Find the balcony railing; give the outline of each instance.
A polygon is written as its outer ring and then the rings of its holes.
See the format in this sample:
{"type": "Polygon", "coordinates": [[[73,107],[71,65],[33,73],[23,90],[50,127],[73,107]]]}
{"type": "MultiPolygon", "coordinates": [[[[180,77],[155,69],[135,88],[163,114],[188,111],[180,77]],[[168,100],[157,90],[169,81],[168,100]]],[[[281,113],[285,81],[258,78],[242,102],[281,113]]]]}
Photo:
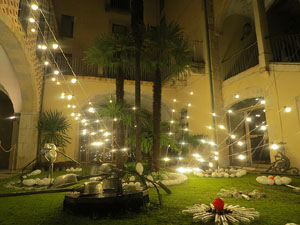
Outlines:
{"type": "Polygon", "coordinates": [[[231,56],[227,58],[222,61],[223,68],[223,72],[225,75],[225,80],[250,68],[258,64],[259,63],[258,58],[258,52],[257,41],[246,48],[231,56]]]}
{"type": "Polygon", "coordinates": [[[192,53],[192,58],[193,62],[198,63],[202,63],[204,62],[203,57],[203,43],[202,41],[194,40],[190,42],[190,46],[192,53]]]}
{"type": "Polygon", "coordinates": [[[300,62],[300,34],[295,34],[293,35],[286,35],[271,37],[270,39],[270,43],[273,55],[273,57],[272,61],[275,62],[300,62]]]}

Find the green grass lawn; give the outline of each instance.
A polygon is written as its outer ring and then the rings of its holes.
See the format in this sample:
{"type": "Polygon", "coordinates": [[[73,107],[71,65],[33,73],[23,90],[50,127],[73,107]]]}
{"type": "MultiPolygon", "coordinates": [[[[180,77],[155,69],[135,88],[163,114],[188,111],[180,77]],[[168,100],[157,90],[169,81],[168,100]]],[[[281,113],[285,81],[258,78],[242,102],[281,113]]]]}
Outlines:
{"type": "MultiPolygon", "coordinates": [[[[228,189],[234,186],[239,190],[248,190],[259,189],[267,194],[267,198],[260,199],[256,199],[248,201],[241,199],[224,198],[225,203],[236,204],[247,207],[255,207],[260,213],[260,219],[251,224],[270,225],[283,225],[288,222],[300,223],[300,194],[295,193],[289,188],[280,186],[266,187],[257,183],[254,179],[259,175],[255,174],[249,174],[243,177],[230,179],[216,178],[201,178],[191,175],[185,184],[170,187],[172,194],[167,196],[162,190],[164,207],[162,208],[153,208],[145,209],[138,213],[129,212],[114,218],[106,218],[94,220],[87,217],[70,215],[62,210],[62,204],[64,197],[63,193],[3,198],[0,199],[0,224],[9,225],[13,224],[18,225],[53,225],[102,224],[112,225],[141,224],[193,224],[191,216],[182,215],[181,211],[187,206],[197,203],[210,203],[216,196],[217,192],[222,188],[228,189]]],[[[0,192],[12,192],[2,186],[10,180],[0,180],[0,192]]],[[[157,197],[154,189],[150,189],[150,195],[151,201],[157,203],[157,197]]],[[[293,178],[292,185],[300,186],[300,178],[293,178]]]]}

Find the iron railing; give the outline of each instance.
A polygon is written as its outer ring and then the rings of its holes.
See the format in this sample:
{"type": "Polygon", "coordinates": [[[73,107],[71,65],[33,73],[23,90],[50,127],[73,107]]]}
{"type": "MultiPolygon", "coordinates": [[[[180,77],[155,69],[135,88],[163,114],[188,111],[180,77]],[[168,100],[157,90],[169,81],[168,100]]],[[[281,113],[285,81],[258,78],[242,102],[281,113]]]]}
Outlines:
{"type": "Polygon", "coordinates": [[[292,35],[286,35],[270,37],[270,43],[273,55],[272,61],[275,62],[300,62],[300,34],[294,34],[292,35]]]}
{"type": "Polygon", "coordinates": [[[244,49],[223,60],[222,63],[223,68],[223,72],[225,75],[225,80],[250,68],[258,64],[259,63],[258,58],[258,51],[257,42],[255,42],[244,49]]]}

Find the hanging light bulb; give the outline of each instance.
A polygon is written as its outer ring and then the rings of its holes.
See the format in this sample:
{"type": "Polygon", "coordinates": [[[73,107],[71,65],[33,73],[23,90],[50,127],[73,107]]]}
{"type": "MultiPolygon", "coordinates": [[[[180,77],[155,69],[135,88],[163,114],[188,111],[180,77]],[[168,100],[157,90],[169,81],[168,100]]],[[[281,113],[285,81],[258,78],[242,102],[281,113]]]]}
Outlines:
{"type": "Polygon", "coordinates": [[[236,136],[232,134],[231,136],[230,134],[231,139],[235,139],[236,137],[236,136]]]}
{"type": "Polygon", "coordinates": [[[74,117],[75,115],[74,111],[72,114],[71,112],[71,116],[74,117]]]}
{"type": "Polygon", "coordinates": [[[82,132],[83,135],[86,135],[87,134],[87,130],[85,128],[82,132]]]}
{"type": "Polygon", "coordinates": [[[56,78],[54,77],[51,78],[52,81],[56,81],[56,78]]]}
{"type": "Polygon", "coordinates": [[[171,125],[172,124],[176,122],[173,120],[170,121],[171,125]]]}
{"type": "Polygon", "coordinates": [[[213,167],[213,163],[211,162],[209,162],[209,167],[213,167]]]}
{"type": "Polygon", "coordinates": [[[56,75],[60,74],[59,73],[59,71],[58,70],[54,70],[53,74],[54,73],[56,75]]]}
{"type": "Polygon", "coordinates": [[[225,126],[224,125],[220,125],[218,126],[219,128],[224,130],[225,128],[225,126]]]}
{"type": "Polygon", "coordinates": [[[216,117],[216,113],[212,113],[212,116],[216,117]]]}
{"type": "Polygon", "coordinates": [[[67,99],[68,97],[68,100],[70,100],[74,97],[72,95],[68,95],[67,99]]]}
{"type": "Polygon", "coordinates": [[[100,146],[104,144],[103,142],[94,142],[90,145],[95,146],[100,146]]]}
{"type": "Polygon", "coordinates": [[[106,132],[102,135],[106,137],[110,135],[110,133],[108,132],[106,132]]]}
{"type": "Polygon", "coordinates": [[[260,130],[264,131],[267,130],[267,126],[263,125],[260,127],[260,130]]]}
{"type": "Polygon", "coordinates": [[[115,122],[118,120],[116,117],[112,120],[115,122]]]}
{"type": "Polygon", "coordinates": [[[72,108],[75,109],[76,107],[76,105],[72,105],[72,108]]]}
{"type": "Polygon", "coordinates": [[[72,82],[73,84],[77,82],[77,79],[76,78],[72,78],[71,80],[71,84],[72,82]]]}
{"type": "Polygon", "coordinates": [[[190,104],[189,102],[188,107],[191,107],[191,103],[190,104]]]}
{"type": "Polygon", "coordinates": [[[261,100],[260,103],[262,104],[266,104],[266,101],[265,100],[261,100]]]}
{"type": "Polygon", "coordinates": [[[163,160],[167,162],[167,161],[171,160],[167,157],[166,156],[163,160]]]}
{"type": "Polygon", "coordinates": [[[207,128],[211,130],[212,128],[212,126],[207,126],[207,128]]]}
{"type": "Polygon", "coordinates": [[[98,123],[101,121],[97,120],[94,122],[98,123]]]}
{"type": "Polygon", "coordinates": [[[112,100],[111,100],[108,102],[112,103],[112,100]]]}
{"type": "Polygon", "coordinates": [[[71,108],[71,105],[69,104],[68,103],[67,108],[71,108]]]}
{"type": "Polygon", "coordinates": [[[213,141],[209,141],[208,144],[210,144],[212,146],[216,146],[216,145],[213,141]]]}
{"type": "Polygon", "coordinates": [[[44,61],[44,65],[47,65],[45,66],[49,65],[49,62],[48,61],[44,61]]]}
{"type": "Polygon", "coordinates": [[[204,139],[199,140],[203,143],[206,143],[206,140],[204,139]]]}
{"type": "Polygon", "coordinates": [[[42,50],[46,50],[47,48],[47,46],[46,45],[42,45],[41,48],[42,50]]]}
{"type": "Polygon", "coordinates": [[[215,155],[219,155],[219,152],[215,151],[214,153],[215,155]]]}
{"type": "Polygon", "coordinates": [[[65,93],[62,93],[61,95],[61,99],[64,99],[65,97],[65,93]]]}
{"type": "Polygon", "coordinates": [[[192,157],[199,158],[202,156],[197,153],[195,153],[191,155],[193,155],[194,156],[192,157]]]}
{"type": "Polygon", "coordinates": [[[253,120],[249,117],[247,117],[246,120],[247,122],[251,122],[253,120]]]}
{"type": "Polygon", "coordinates": [[[178,100],[174,99],[173,98],[173,102],[176,102],[178,100]]]}
{"type": "Polygon", "coordinates": [[[56,84],[59,85],[61,84],[58,80],[56,84]]]}
{"type": "Polygon", "coordinates": [[[30,19],[29,17],[29,21],[30,23],[34,23],[35,21],[35,19],[31,17],[30,19]]]}
{"type": "Polygon", "coordinates": [[[79,117],[82,115],[79,113],[76,115],[79,117]]]}
{"type": "Polygon", "coordinates": [[[82,119],[81,121],[82,123],[86,123],[88,121],[86,119],[82,119]]]}
{"type": "Polygon", "coordinates": [[[58,45],[59,44],[56,43],[52,44],[52,48],[55,49],[59,48],[58,47],[58,45]]]}
{"type": "Polygon", "coordinates": [[[32,33],[35,33],[36,31],[35,27],[34,29],[33,27],[31,30],[32,33]]]}
{"type": "Polygon", "coordinates": [[[230,109],[226,112],[230,113],[234,112],[230,109]]]}
{"type": "Polygon", "coordinates": [[[96,110],[92,107],[91,107],[87,110],[91,113],[94,113],[95,111],[96,110]]]}
{"type": "Polygon", "coordinates": [[[191,116],[186,116],[186,119],[189,119],[190,117],[191,116]]]}
{"type": "Polygon", "coordinates": [[[284,111],[287,112],[291,112],[292,108],[291,110],[291,107],[284,107],[284,111]]]}
{"type": "Polygon", "coordinates": [[[172,108],[172,112],[175,112],[177,110],[173,109],[172,108]]]}
{"type": "Polygon", "coordinates": [[[189,129],[188,128],[184,128],[184,131],[188,131],[189,129]]]}
{"type": "Polygon", "coordinates": [[[275,144],[272,144],[271,147],[271,149],[275,150],[279,149],[279,145],[275,144]]]}
{"type": "Polygon", "coordinates": [[[92,136],[96,135],[96,132],[93,132],[89,134],[92,136]]]}
{"type": "Polygon", "coordinates": [[[259,118],[261,115],[259,114],[254,115],[259,118]]]}
{"type": "Polygon", "coordinates": [[[241,145],[242,147],[243,143],[242,141],[238,141],[237,143],[240,147],[241,145]]]}
{"type": "Polygon", "coordinates": [[[220,159],[219,158],[218,156],[214,156],[214,158],[216,161],[220,159]]]}
{"type": "Polygon", "coordinates": [[[240,97],[239,94],[235,94],[234,97],[237,99],[240,97]]]}
{"type": "Polygon", "coordinates": [[[194,94],[192,90],[189,94],[192,95],[194,94]]]}
{"type": "Polygon", "coordinates": [[[237,157],[241,160],[245,160],[243,159],[247,158],[243,155],[241,154],[237,157]]]}
{"type": "Polygon", "coordinates": [[[33,10],[37,10],[38,9],[38,5],[34,4],[32,4],[31,7],[33,10]]]}

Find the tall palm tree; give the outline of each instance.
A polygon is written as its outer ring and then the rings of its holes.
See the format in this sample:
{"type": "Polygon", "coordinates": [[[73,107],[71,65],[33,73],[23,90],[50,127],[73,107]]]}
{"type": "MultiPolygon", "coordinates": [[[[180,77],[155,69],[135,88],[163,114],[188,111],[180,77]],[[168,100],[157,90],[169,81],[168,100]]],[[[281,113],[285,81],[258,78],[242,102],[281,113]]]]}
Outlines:
{"type": "MultiPolygon", "coordinates": [[[[85,60],[93,64],[101,65],[103,69],[104,69],[116,75],[116,104],[122,104],[124,100],[124,74],[129,70],[132,65],[133,55],[133,42],[130,34],[121,34],[111,33],[113,34],[103,35],[97,38],[93,46],[86,51],[86,55],[85,60]]],[[[124,154],[120,149],[124,146],[124,126],[123,121],[119,119],[116,125],[116,146],[119,150],[116,154],[116,163],[118,168],[124,168],[124,163],[125,159],[124,154]]]]}
{"type": "Polygon", "coordinates": [[[162,74],[169,76],[170,75],[178,75],[187,71],[192,61],[191,58],[191,53],[188,47],[187,41],[184,37],[182,30],[177,23],[173,22],[168,23],[164,20],[162,20],[159,26],[155,27],[147,26],[145,44],[147,53],[144,55],[147,67],[155,71],[153,89],[153,128],[154,130],[152,150],[153,154],[153,169],[157,171],[160,167],[160,163],[159,159],[160,155],[160,133],[161,111],[162,76],[162,74]]]}
{"type": "MultiPolygon", "coordinates": [[[[132,34],[134,39],[135,45],[135,107],[138,109],[142,108],[141,107],[141,90],[140,86],[141,76],[141,55],[143,40],[144,29],[143,6],[143,0],[131,0],[131,24],[132,34]]],[[[136,112],[136,162],[141,162],[142,160],[141,145],[141,125],[138,112],[137,114],[136,112]]]]}

